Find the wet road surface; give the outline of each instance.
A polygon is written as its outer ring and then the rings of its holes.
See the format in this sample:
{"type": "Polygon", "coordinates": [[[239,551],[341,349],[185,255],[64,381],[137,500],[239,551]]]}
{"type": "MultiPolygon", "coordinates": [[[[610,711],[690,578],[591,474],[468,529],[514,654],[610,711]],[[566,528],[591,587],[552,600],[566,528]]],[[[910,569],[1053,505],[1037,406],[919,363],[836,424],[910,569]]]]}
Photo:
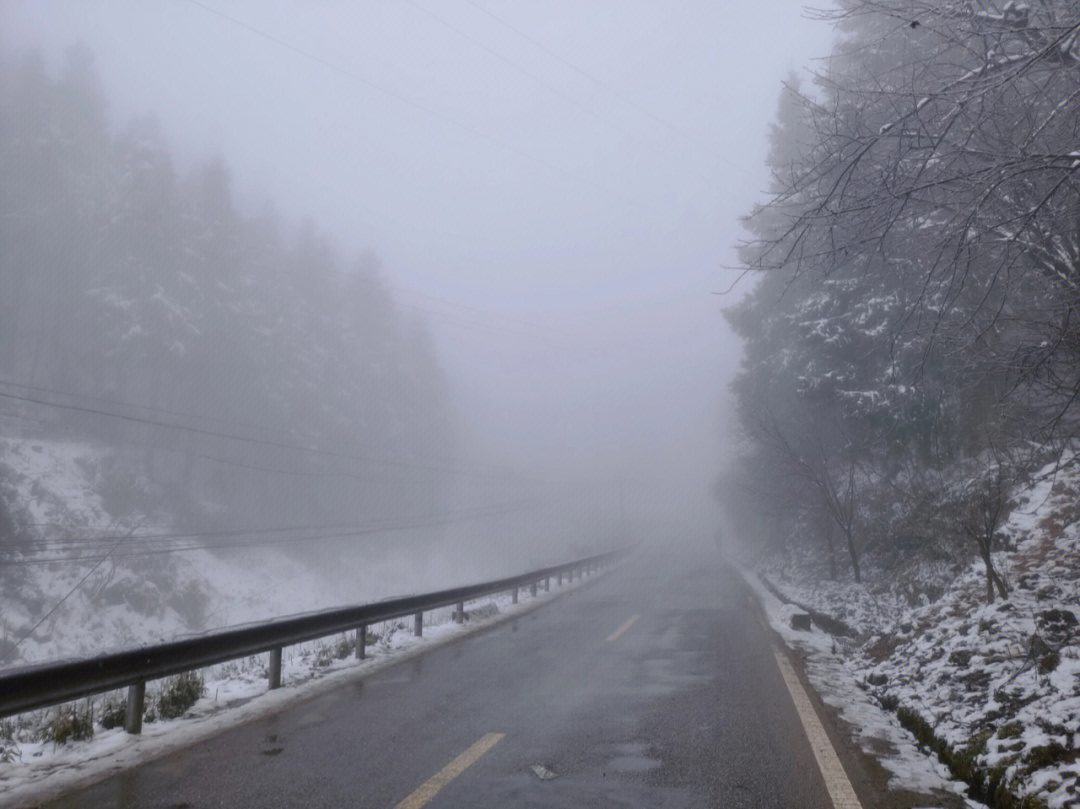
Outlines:
{"type": "Polygon", "coordinates": [[[831,804],[749,592],[737,575],[709,554],[682,558],[639,556],[595,582],[527,614],[266,717],[226,731],[195,746],[124,772],[49,805],[52,809],[142,807],[189,809],[228,807],[419,809],[534,807],[731,807],[825,809],[831,804]]]}

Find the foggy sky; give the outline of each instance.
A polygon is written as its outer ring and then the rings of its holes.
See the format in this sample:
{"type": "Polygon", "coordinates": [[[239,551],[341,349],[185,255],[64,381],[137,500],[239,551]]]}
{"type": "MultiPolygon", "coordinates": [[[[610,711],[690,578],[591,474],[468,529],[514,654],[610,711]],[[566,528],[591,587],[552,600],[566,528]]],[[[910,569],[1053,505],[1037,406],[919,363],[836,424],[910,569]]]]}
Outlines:
{"type": "Polygon", "coordinates": [[[265,34],[258,34],[193,2],[34,2],[0,5],[4,48],[41,47],[56,66],[66,46],[81,39],[94,51],[114,126],[152,111],[177,154],[192,161],[220,153],[232,170],[235,192],[254,207],[266,198],[289,218],[310,217],[351,251],[370,250],[379,256],[402,304],[429,318],[469,430],[490,452],[534,465],[675,480],[707,486],[726,437],[717,412],[737,360],[737,346],[722,324],[716,291],[731,284],[738,221],[766,187],[765,138],[783,76],[826,51],[831,30],[805,19],[798,0],[755,2],[513,2],[481,0],[477,3],[615,91],[603,88],[464,0],[282,3],[205,1],[205,5],[265,34]],[[522,68],[491,55],[463,33],[522,68]]]}

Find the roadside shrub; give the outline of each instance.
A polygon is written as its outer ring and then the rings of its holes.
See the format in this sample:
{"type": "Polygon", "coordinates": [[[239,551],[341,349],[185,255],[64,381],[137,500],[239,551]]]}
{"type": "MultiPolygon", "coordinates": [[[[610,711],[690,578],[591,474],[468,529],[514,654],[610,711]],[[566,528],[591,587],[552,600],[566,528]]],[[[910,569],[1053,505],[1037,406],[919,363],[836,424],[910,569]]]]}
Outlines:
{"type": "Polygon", "coordinates": [[[14,737],[16,730],[15,724],[11,719],[0,720],[0,763],[11,763],[17,760],[21,760],[21,751],[17,742],[14,737]]]}
{"type": "Polygon", "coordinates": [[[121,701],[110,700],[105,702],[102,708],[101,723],[103,729],[110,729],[123,726],[125,719],[125,706],[121,701]]]}
{"type": "Polygon", "coordinates": [[[1047,675],[1054,671],[1060,663],[1060,654],[1057,650],[1052,650],[1038,659],[1038,670],[1040,674],[1047,675]]]}
{"type": "Polygon", "coordinates": [[[953,651],[949,656],[949,662],[956,667],[966,668],[969,664],[973,654],[971,650],[964,649],[953,651]]]}
{"type": "MultiPolygon", "coordinates": [[[[204,684],[201,676],[194,672],[186,672],[166,680],[159,695],[157,705],[157,714],[162,720],[180,717],[202,697],[204,689],[204,684]]],[[[148,715],[145,721],[152,721],[148,715]]]]}
{"type": "Polygon", "coordinates": [[[49,741],[56,745],[62,745],[70,741],[84,741],[92,738],[94,732],[93,712],[90,706],[81,711],[76,706],[63,706],[52,718],[48,720],[40,727],[38,736],[40,741],[49,741]]]}
{"type": "Polygon", "coordinates": [[[998,731],[999,738],[1006,739],[1019,738],[1023,733],[1023,724],[1018,721],[1012,721],[1002,726],[998,731]]]}
{"type": "Polygon", "coordinates": [[[343,635],[338,640],[334,647],[334,657],[340,660],[348,657],[353,651],[355,647],[355,643],[349,635],[343,635]]]}
{"type": "Polygon", "coordinates": [[[13,740],[7,739],[0,739],[0,763],[12,763],[17,760],[21,760],[22,756],[18,743],[13,740]]]}
{"type": "Polygon", "coordinates": [[[966,782],[973,785],[983,778],[976,758],[985,750],[987,741],[992,734],[991,730],[985,729],[974,734],[967,746],[953,754],[953,761],[949,765],[953,772],[966,782]]]}
{"type": "MultiPolygon", "coordinates": [[[[399,631],[404,631],[408,628],[404,620],[398,620],[385,623],[381,632],[374,636],[373,643],[376,642],[385,647],[389,648],[393,640],[394,635],[399,631]]],[[[369,639],[373,636],[369,635],[369,639]]]]}
{"type": "Polygon", "coordinates": [[[1055,741],[1047,745],[1032,747],[1024,757],[1024,762],[1027,772],[1032,773],[1038,770],[1043,769],[1062,762],[1070,763],[1076,760],[1080,752],[1068,749],[1055,741]]]}

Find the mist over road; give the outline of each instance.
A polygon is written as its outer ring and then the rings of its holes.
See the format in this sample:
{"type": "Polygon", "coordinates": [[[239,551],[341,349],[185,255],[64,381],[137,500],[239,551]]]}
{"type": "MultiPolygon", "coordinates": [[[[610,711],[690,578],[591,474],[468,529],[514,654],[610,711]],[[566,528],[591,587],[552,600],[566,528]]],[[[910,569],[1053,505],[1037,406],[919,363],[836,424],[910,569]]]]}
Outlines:
{"type": "Polygon", "coordinates": [[[204,743],[109,778],[50,807],[360,807],[585,807],[827,807],[831,805],[755,607],[739,576],[705,551],[684,551],[679,555],[641,555],[599,580],[523,616],[429,652],[350,685],[225,732],[204,743]]]}

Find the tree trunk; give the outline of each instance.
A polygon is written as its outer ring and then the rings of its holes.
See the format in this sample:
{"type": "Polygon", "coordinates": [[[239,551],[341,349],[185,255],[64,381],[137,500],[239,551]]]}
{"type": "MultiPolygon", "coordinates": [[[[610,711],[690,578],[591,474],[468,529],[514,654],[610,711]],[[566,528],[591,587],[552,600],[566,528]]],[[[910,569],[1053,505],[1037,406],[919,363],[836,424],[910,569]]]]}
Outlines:
{"type": "Polygon", "coordinates": [[[1002,599],[1008,599],[1009,591],[1007,587],[994,567],[989,546],[984,546],[981,554],[984,562],[986,574],[986,600],[987,604],[993,603],[995,598],[995,586],[1002,599]]]}
{"type": "Polygon", "coordinates": [[[831,520],[826,520],[824,528],[825,532],[825,541],[827,550],[829,569],[829,576],[831,581],[836,581],[838,577],[838,568],[835,547],[833,540],[833,529],[831,520]]]}
{"type": "Polygon", "coordinates": [[[852,531],[850,527],[845,527],[844,531],[850,556],[852,563],[854,579],[856,583],[861,583],[861,573],[859,563],[858,555],[856,550],[852,531]]]}

